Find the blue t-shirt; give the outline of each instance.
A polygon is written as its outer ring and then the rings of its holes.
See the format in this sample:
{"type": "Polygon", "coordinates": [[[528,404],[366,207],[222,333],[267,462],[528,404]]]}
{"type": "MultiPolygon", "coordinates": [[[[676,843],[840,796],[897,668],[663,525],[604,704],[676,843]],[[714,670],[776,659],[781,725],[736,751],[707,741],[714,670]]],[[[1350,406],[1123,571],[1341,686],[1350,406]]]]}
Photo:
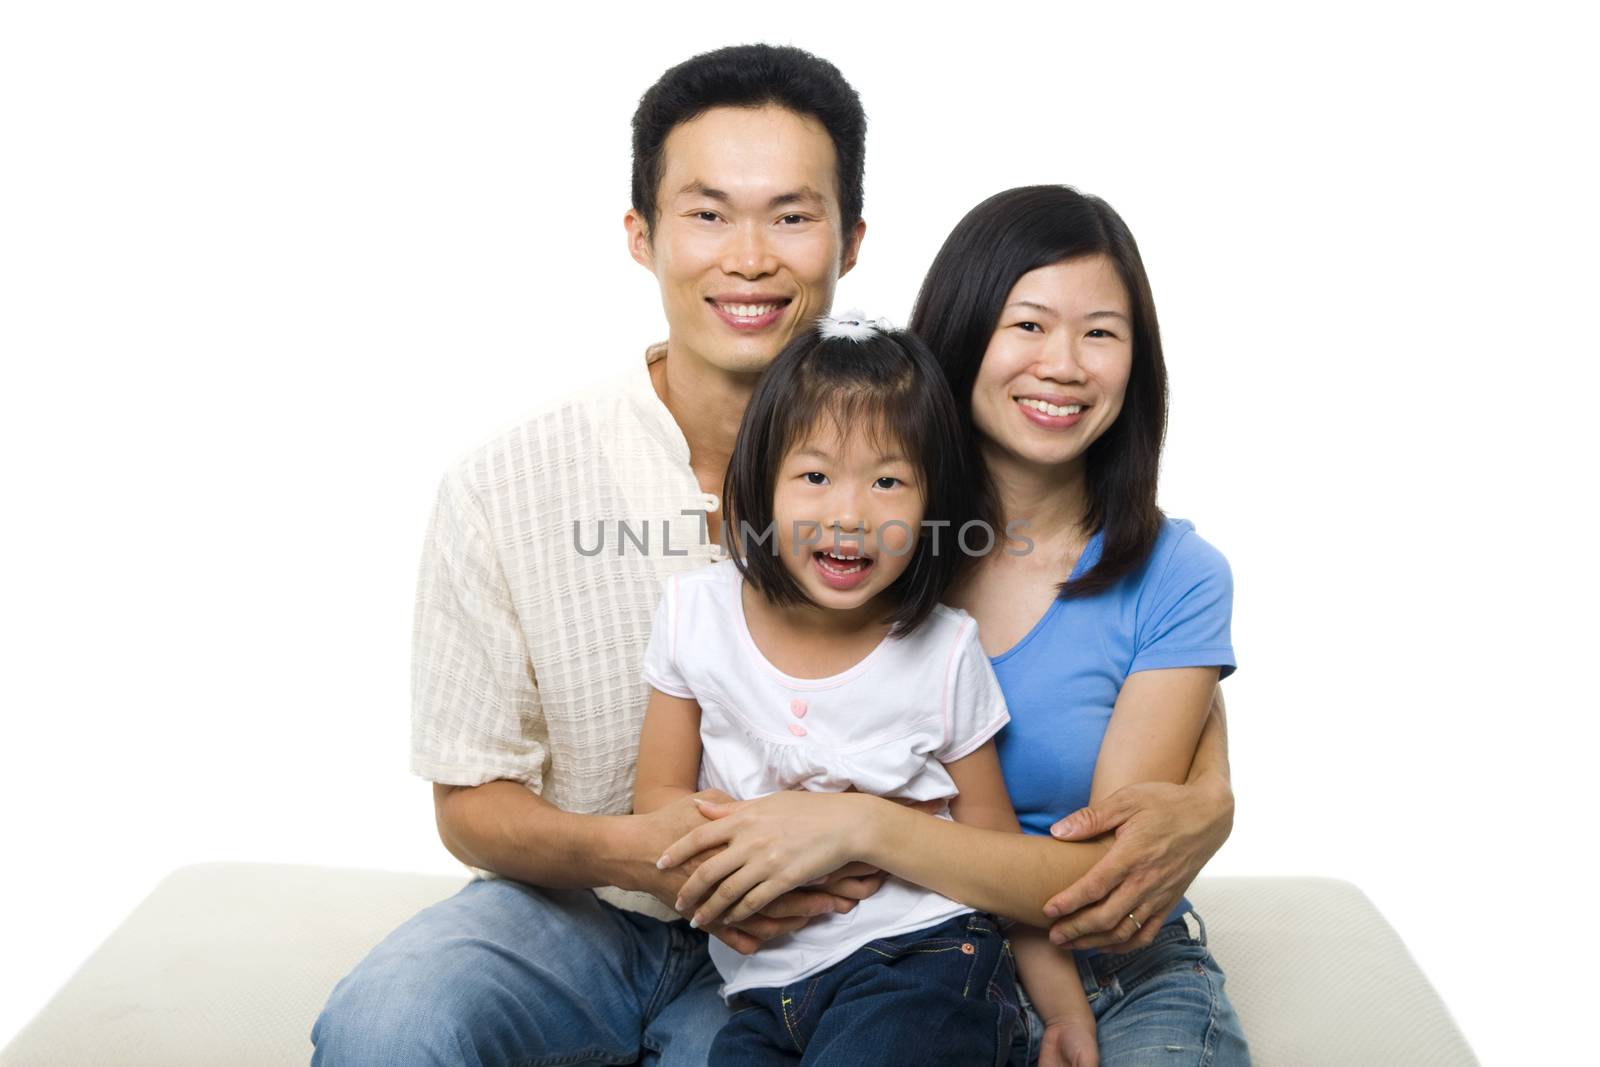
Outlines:
{"type": "MultiPolygon", "coordinates": [[[[1148,669],[1216,666],[1224,678],[1236,667],[1231,641],[1232,574],[1224,556],[1195,533],[1191,522],[1166,518],[1147,563],[1097,595],[1055,601],[1022,640],[992,661],[1012,718],[995,740],[1007,788],[1024,831],[1044,836],[1055,821],[1088,804],[1096,759],[1120,689],[1129,674],[1148,669]]],[[[1087,571],[1100,557],[1103,535],[1097,532],[1082,552],[1072,577],[1087,571]]],[[[1190,906],[1184,899],[1167,919],[1181,916],[1190,906]]]]}

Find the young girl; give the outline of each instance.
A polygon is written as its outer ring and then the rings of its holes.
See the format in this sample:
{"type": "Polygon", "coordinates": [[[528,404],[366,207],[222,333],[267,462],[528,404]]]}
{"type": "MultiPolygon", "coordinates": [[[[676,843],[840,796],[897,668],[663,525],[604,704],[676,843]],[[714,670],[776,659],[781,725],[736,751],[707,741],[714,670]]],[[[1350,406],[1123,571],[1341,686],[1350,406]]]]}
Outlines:
{"type": "MultiPolygon", "coordinates": [[[[731,559],[673,577],[664,591],[643,665],[651,693],[640,742],[634,810],[645,813],[702,788],[717,788],[741,800],[784,790],[857,791],[908,801],[946,803],[944,817],[1019,832],[991,740],[1009,716],[971,616],[939,604],[967,542],[981,547],[987,535],[961,524],[975,512],[956,408],[932,355],[913,335],[856,319],[824,321],[789,344],[765,373],[745,413],[724,486],[724,537],[731,559]]],[[[897,878],[847,912],[824,916],[744,957],[713,939],[709,947],[734,1013],[712,1048],[712,1063],[998,1064],[1005,1062],[1018,1012],[1012,950],[993,917],[897,878]]],[[[1019,958],[1028,993],[1041,1009],[1073,1022],[1075,1063],[1095,1063],[1093,1020],[1072,960],[1041,942],[1019,958]]]]}

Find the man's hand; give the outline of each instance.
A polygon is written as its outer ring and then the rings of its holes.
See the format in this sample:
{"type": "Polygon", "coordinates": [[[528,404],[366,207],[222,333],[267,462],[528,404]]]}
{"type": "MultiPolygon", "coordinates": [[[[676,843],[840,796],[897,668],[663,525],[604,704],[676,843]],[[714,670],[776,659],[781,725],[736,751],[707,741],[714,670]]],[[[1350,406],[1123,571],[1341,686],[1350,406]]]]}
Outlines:
{"type": "MultiPolygon", "coordinates": [[[[853,862],[812,883],[816,890],[829,893],[839,900],[836,910],[842,913],[852,910],[855,903],[870,897],[882,887],[886,876],[883,871],[867,863],[853,862]]],[[[764,913],[771,914],[771,905],[764,913]]]]}
{"type": "Polygon", "coordinates": [[[1045,915],[1054,919],[1049,938],[1056,945],[1078,949],[1101,949],[1119,953],[1150,946],[1167,915],[1231,831],[1234,805],[1231,789],[1225,779],[1215,778],[1189,785],[1146,783],[1124,786],[1097,804],[1073,813],[1052,826],[1052,834],[1060,840],[1086,840],[1114,831],[1113,848],[1088,872],[1045,904],[1045,915]]]}

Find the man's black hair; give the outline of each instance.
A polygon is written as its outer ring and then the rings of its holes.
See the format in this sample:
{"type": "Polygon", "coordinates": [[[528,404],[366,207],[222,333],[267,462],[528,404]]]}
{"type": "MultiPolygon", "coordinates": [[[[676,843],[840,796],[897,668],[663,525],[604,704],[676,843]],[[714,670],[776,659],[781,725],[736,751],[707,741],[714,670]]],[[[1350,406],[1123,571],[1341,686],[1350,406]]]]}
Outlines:
{"type": "Polygon", "coordinates": [[[644,94],[633,117],[632,206],[653,230],[659,212],[658,193],[664,166],[664,145],[672,129],[714,108],[776,105],[819,122],[830,136],[835,152],[842,239],[846,242],[862,211],[866,118],[858,95],[833,64],[797,47],[751,44],[726,47],[692,57],[666,71],[644,94]]]}

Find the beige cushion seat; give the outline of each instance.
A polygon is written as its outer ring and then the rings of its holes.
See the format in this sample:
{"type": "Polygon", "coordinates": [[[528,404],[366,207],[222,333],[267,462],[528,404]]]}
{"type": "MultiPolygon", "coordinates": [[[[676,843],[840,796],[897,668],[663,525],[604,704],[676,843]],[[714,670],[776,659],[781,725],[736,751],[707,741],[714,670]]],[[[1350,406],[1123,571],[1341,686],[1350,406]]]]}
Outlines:
{"type": "MultiPolygon", "coordinates": [[[[310,1030],[331,989],[390,931],[423,908],[458,891],[466,878],[272,864],[212,863],[182,867],[167,876],[0,1055],[4,1067],[81,1067],[88,1064],[150,1065],[154,1067],[306,1064],[311,1056],[310,1030]]],[[[1197,880],[1188,896],[1205,919],[1210,947],[1227,974],[1227,987],[1259,1065],[1305,1067],[1396,1064],[1417,1067],[1476,1063],[1449,1013],[1388,923],[1355,886],[1333,879],[1228,877],[1197,880]]]]}

